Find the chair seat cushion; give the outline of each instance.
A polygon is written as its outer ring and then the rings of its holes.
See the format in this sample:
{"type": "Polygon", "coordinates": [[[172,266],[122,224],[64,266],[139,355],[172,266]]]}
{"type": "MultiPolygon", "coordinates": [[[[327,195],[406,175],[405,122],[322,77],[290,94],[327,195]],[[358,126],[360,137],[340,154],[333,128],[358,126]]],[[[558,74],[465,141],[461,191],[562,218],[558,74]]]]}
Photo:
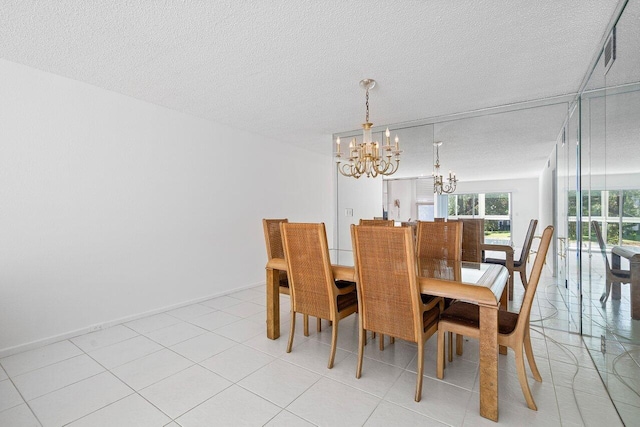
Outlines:
{"type": "Polygon", "coordinates": [[[338,313],[354,305],[357,305],[357,293],[354,291],[347,294],[337,296],[337,305],[338,313]]]}
{"type": "Polygon", "coordinates": [[[429,328],[434,324],[438,322],[440,311],[438,305],[430,310],[424,312],[423,315],[423,326],[425,331],[429,328]]]}
{"type": "Polygon", "coordinates": [[[349,281],[340,280],[336,280],[335,283],[336,287],[340,289],[351,286],[355,286],[356,285],[355,282],[349,281]]]}
{"type": "MultiPolygon", "coordinates": [[[[479,306],[474,304],[462,302],[455,302],[448,308],[444,310],[439,319],[442,320],[470,327],[479,328],[479,306]]],[[[518,314],[509,312],[507,311],[499,310],[498,315],[498,329],[500,334],[508,334],[514,331],[518,318],[518,314]]]]}
{"type": "Polygon", "coordinates": [[[282,287],[286,287],[288,288],[289,286],[287,273],[284,271],[280,271],[279,278],[279,286],[282,287]]]}
{"type": "MultiPolygon", "coordinates": [[[[483,261],[486,263],[497,264],[501,265],[506,266],[506,261],[505,259],[491,258],[487,258],[483,261]]],[[[518,260],[514,260],[514,267],[520,267],[522,263],[518,260]]]]}

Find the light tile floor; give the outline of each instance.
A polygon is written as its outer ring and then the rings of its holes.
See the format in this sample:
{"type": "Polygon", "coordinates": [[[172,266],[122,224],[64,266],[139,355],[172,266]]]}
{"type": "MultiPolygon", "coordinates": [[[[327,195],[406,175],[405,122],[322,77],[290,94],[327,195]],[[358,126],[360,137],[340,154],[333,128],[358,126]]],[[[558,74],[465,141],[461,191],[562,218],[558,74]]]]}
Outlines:
{"type": "MultiPolygon", "coordinates": [[[[340,332],[334,369],[326,369],[331,331],[326,321],[321,333],[315,333],[315,319],[308,338],[297,329],[292,353],[285,352],[288,329],[289,298],[281,295],[282,337],[274,341],[265,338],[265,294],[262,286],[174,310],[0,359],[0,426],[221,426],[226,425],[309,426],[316,425],[339,426],[439,425],[467,426],[496,424],[479,416],[478,373],[478,345],[472,340],[466,341],[464,353],[447,366],[444,382],[435,378],[435,338],[428,340],[422,402],[414,402],[416,346],[399,340],[379,352],[376,340],[367,345],[362,377],[356,380],[357,317],[353,316],[340,322],[340,332]]],[[[565,426],[614,426],[623,424],[604,387],[581,337],[553,329],[545,324],[562,295],[549,276],[541,283],[532,312],[533,348],[543,380],[542,384],[528,377],[539,411],[528,410],[515,373],[513,352],[500,357],[500,425],[565,426]]],[[[640,399],[636,393],[617,405],[628,425],[640,422],[640,399]]],[[[640,384],[637,366],[629,363],[626,369],[637,388],[640,384]]],[[[517,291],[515,309],[523,292],[517,291]]]]}

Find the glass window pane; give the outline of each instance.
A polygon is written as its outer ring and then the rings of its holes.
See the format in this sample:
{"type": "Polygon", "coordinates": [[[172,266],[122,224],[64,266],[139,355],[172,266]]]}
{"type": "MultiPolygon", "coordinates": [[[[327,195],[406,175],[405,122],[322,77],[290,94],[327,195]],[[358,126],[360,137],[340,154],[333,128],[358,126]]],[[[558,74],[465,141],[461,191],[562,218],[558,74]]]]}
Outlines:
{"type": "Polygon", "coordinates": [[[434,205],[432,204],[419,204],[417,205],[418,211],[418,220],[423,221],[434,221],[434,205]]]}
{"type": "Polygon", "coordinates": [[[584,202],[583,209],[583,216],[593,216],[598,217],[602,215],[602,197],[600,191],[591,192],[590,199],[590,206],[589,203],[589,197],[585,195],[583,201],[584,202]]]}
{"type": "Polygon", "coordinates": [[[607,223],[606,242],[609,245],[619,245],[619,224],[617,223],[607,223]]]}
{"type": "Polygon", "coordinates": [[[475,194],[468,194],[466,195],[460,195],[459,198],[458,215],[463,215],[470,216],[478,214],[478,199],[475,194]]]}
{"type": "Polygon", "coordinates": [[[451,216],[457,216],[457,212],[456,208],[457,204],[457,195],[449,195],[448,198],[448,215],[451,216]]]}
{"type": "Polygon", "coordinates": [[[576,191],[573,190],[568,192],[568,216],[576,216],[577,209],[576,208],[576,191]]]}
{"type": "Polygon", "coordinates": [[[509,215],[509,193],[487,193],[485,196],[485,215],[509,215]]]}
{"type": "Polygon", "coordinates": [[[589,221],[585,221],[584,223],[583,221],[583,241],[584,243],[589,242],[594,242],[595,246],[593,247],[598,247],[598,243],[596,235],[591,226],[591,224],[589,221]]]}
{"type": "Polygon", "coordinates": [[[617,191],[610,191],[609,194],[608,209],[608,213],[609,217],[618,217],[619,215],[619,192],[617,191]]]}
{"type": "Polygon", "coordinates": [[[568,238],[570,242],[574,242],[575,243],[577,239],[576,234],[576,225],[575,221],[570,221],[568,224],[568,238]]]}
{"type": "Polygon", "coordinates": [[[623,223],[622,228],[622,244],[625,245],[640,246],[640,223],[623,223]]]}
{"type": "Polygon", "coordinates": [[[486,218],[484,222],[485,232],[485,243],[498,244],[507,243],[507,244],[511,241],[510,224],[510,220],[486,220],[486,218]]]}
{"type": "Polygon", "coordinates": [[[622,193],[623,217],[631,217],[640,218],[640,190],[624,190],[622,193]]]}

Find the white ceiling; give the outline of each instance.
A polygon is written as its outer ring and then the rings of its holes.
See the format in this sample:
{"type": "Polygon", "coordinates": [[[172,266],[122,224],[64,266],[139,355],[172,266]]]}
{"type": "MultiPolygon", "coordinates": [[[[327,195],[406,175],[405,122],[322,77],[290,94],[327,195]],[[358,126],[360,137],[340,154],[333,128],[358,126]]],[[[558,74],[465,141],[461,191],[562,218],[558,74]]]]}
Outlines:
{"type": "MultiPolygon", "coordinates": [[[[379,81],[371,95],[371,120],[377,125],[390,124],[573,93],[577,91],[619,0],[576,0],[513,2],[489,0],[380,1],[308,0],[249,1],[237,0],[213,1],[44,1],[4,0],[0,5],[0,57],[237,128],[241,128],[317,151],[330,153],[330,134],[357,128],[364,118],[364,93],[357,83],[366,76],[379,81]]],[[[539,172],[559,130],[556,120],[540,121],[556,127],[539,132],[555,137],[535,150],[521,153],[535,160],[539,172]]],[[[493,159],[518,143],[506,128],[493,134],[493,159]]],[[[455,149],[460,155],[470,151],[473,145],[455,149]]],[[[483,160],[476,151],[475,162],[483,160]]],[[[519,172],[528,167],[517,165],[519,172]]]]}

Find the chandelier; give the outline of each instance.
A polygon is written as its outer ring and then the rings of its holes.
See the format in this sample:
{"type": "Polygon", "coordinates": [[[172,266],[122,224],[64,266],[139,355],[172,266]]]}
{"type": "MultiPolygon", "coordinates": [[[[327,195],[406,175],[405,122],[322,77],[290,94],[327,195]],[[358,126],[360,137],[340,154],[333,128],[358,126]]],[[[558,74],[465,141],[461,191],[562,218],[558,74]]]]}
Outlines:
{"type": "Polygon", "coordinates": [[[433,143],[435,152],[435,159],[434,170],[432,174],[434,182],[434,193],[440,195],[443,193],[449,194],[454,192],[456,188],[457,180],[455,173],[449,172],[448,177],[445,184],[445,180],[440,172],[439,152],[439,148],[442,144],[442,141],[437,141],[433,143]]]}
{"type": "Polygon", "coordinates": [[[394,147],[390,142],[390,133],[388,127],[385,133],[386,143],[383,147],[376,141],[372,141],[371,130],[373,124],[369,122],[369,89],[375,88],[376,82],[372,79],[365,79],[360,81],[360,85],[366,90],[366,118],[363,126],[363,142],[358,144],[355,137],[350,141],[348,149],[348,163],[341,164],[341,160],[343,155],[340,148],[340,138],[336,138],[336,152],[335,154],[338,171],[344,176],[358,178],[364,175],[375,178],[379,175],[391,175],[397,171],[400,159],[399,140],[396,134],[394,147]],[[395,156],[394,160],[391,159],[395,156]]]}

